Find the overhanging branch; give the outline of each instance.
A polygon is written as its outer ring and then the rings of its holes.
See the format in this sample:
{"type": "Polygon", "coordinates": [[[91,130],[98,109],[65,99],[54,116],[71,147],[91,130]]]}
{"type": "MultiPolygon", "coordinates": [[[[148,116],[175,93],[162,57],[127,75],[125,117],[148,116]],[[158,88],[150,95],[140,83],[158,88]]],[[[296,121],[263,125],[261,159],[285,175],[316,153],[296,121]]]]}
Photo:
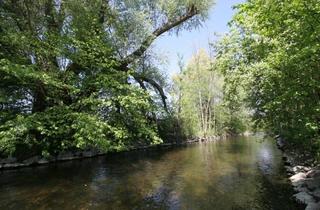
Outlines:
{"type": "Polygon", "coordinates": [[[131,63],[136,59],[142,56],[143,54],[152,43],[155,39],[164,33],[177,26],[191,18],[199,13],[198,9],[193,5],[192,4],[187,10],[185,14],[174,19],[169,20],[160,27],[155,30],[152,34],[147,37],[145,41],[143,41],[140,47],[132,53],[125,58],[121,63],[121,67],[124,67],[131,63]]]}
{"type": "Polygon", "coordinates": [[[145,84],[144,86],[143,82],[146,82],[153,86],[159,93],[161,97],[163,105],[164,108],[166,112],[168,112],[166,100],[167,98],[162,87],[155,81],[152,79],[146,77],[142,75],[136,75],[138,74],[134,75],[133,74],[134,79],[138,82],[143,89],[146,89],[145,84]]]}

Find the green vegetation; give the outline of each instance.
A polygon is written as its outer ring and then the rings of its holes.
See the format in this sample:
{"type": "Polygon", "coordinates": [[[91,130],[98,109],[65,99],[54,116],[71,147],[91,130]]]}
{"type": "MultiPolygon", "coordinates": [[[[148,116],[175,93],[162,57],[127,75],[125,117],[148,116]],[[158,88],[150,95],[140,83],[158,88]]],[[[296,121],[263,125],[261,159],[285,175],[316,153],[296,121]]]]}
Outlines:
{"type": "Polygon", "coordinates": [[[158,144],[164,141],[179,141],[186,137],[205,137],[240,134],[250,129],[252,116],[256,128],[262,128],[284,137],[294,144],[310,149],[320,156],[320,4],[318,0],[303,1],[251,0],[237,6],[237,12],[230,24],[230,33],[224,36],[217,42],[210,45],[212,53],[211,57],[203,50],[198,51],[185,66],[180,62],[181,72],[173,78],[172,89],[164,73],[159,70],[159,59],[150,47],[156,38],[167,32],[178,32],[183,29],[190,30],[200,25],[206,19],[212,0],[152,0],[133,1],[127,0],[83,0],[47,0],[21,1],[5,0],[0,3],[0,157],[11,155],[22,159],[35,155],[47,156],[56,155],[62,151],[97,149],[107,152],[125,150],[142,145],[158,144]],[[171,92],[169,103],[166,95],[171,92]]]}
{"type": "Polygon", "coordinates": [[[51,0],[17,1],[5,0],[0,2],[0,116],[0,156],[14,155],[22,159],[34,155],[48,156],[57,154],[61,151],[82,150],[96,148],[107,152],[123,150],[139,145],[156,144],[162,142],[158,130],[157,120],[168,117],[165,90],[165,78],[156,67],[153,52],[147,50],[156,38],[166,32],[196,28],[206,17],[207,9],[212,2],[208,0],[196,1],[192,0],[174,1],[117,1],[94,0],[86,1],[71,0],[61,1],[51,0]]]}
{"type": "Polygon", "coordinates": [[[263,127],[282,136],[293,144],[306,149],[310,149],[319,155],[320,147],[320,62],[320,2],[316,0],[307,1],[297,0],[293,1],[255,0],[237,6],[238,11],[231,23],[231,32],[226,36],[215,46],[217,50],[217,61],[224,73],[228,92],[232,93],[240,87],[246,93],[243,101],[252,109],[256,126],[263,127]]]}
{"type": "Polygon", "coordinates": [[[239,97],[240,93],[235,91],[233,96],[225,94],[227,86],[223,83],[225,81],[229,82],[227,76],[224,78],[221,73],[218,63],[205,52],[202,48],[199,52],[194,55],[185,68],[182,67],[182,71],[174,77],[174,84],[173,95],[175,111],[182,127],[184,133],[188,136],[208,137],[226,135],[233,135],[242,133],[247,130],[248,120],[248,113],[243,105],[238,102],[235,97],[239,97]]]}

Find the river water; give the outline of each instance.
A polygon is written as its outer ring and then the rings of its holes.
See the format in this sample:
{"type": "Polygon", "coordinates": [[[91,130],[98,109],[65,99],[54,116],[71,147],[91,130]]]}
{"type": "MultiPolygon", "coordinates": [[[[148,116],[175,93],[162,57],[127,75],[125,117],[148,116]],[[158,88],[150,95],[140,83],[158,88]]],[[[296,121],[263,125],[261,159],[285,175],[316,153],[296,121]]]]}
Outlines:
{"type": "Polygon", "coordinates": [[[0,172],[0,210],[15,209],[55,209],[59,210],[86,209],[186,209],[204,210],[208,209],[219,210],[229,209],[240,210],[259,209],[268,210],[272,209],[287,210],[299,209],[290,197],[293,193],[285,175],[281,158],[281,154],[272,141],[261,137],[247,137],[190,145],[178,148],[164,149],[159,151],[135,152],[60,163],[37,167],[6,171],[0,172]]]}

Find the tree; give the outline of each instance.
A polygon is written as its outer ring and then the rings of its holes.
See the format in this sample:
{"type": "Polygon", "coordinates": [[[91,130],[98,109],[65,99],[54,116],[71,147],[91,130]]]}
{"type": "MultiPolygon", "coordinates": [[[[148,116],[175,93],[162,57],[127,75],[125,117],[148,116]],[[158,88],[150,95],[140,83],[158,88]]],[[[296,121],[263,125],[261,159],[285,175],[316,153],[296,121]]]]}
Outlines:
{"type": "Polygon", "coordinates": [[[203,49],[200,49],[192,58],[188,64],[179,74],[174,77],[175,88],[173,94],[176,106],[178,116],[185,131],[190,136],[196,136],[207,137],[216,135],[222,132],[222,127],[221,117],[223,97],[222,89],[223,83],[223,78],[214,66],[213,61],[203,49]]]}
{"type": "Polygon", "coordinates": [[[160,83],[161,79],[149,65],[147,70],[141,71],[143,62],[139,59],[147,55],[147,50],[156,38],[166,32],[185,28],[190,29],[199,25],[206,15],[207,8],[211,1],[133,1],[109,1],[105,0],[83,1],[70,0],[66,1],[45,0],[25,1],[16,1],[6,0],[0,2],[0,64],[1,110],[0,123],[0,151],[2,155],[27,156],[38,154],[53,155],[63,150],[72,150],[96,148],[106,151],[127,149],[138,144],[157,143],[161,142],[153,116],[158,111],[147,89],[154,89],[160,96],[166,108],[166,96],[160,83]],[[141,88],[134,84],[139,84],[141,88]]]}
{"type": "Polygon", "coordinates": [[[319,151],[320,121],[320,98],[319,57],[320,49],[319,44],[320,20],[320,1],[285,1],[279,2],[275,0],[269,1],[255,0],[238,5],[238,12],[233,19],[232,25],[233,33],[229,34],[221,43],[220,58],[227,73],[240,81],[247,81],[233,84],[230,87],[236,88],[240,83],[245,88],[248,102],[254,113],[254,117],[257,125],[261,125],[275,133],[280,135],[287,139],[295,145],[304,146],[315,151],[319,151]]]}

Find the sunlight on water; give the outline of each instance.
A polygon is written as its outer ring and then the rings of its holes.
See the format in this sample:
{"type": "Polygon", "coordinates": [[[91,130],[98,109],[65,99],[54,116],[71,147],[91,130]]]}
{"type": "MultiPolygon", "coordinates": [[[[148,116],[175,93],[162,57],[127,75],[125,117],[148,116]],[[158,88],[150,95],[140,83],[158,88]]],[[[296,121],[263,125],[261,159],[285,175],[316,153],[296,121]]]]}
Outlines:
{"type": "Polygon", "coordinates": [[[292,191],[285,177],[281,160],[281,154],[270,140],[263,140],[259,137],[252,137],[225,140],[218,142],[204,143],[166,150],[123,154],[62,163],[40,167],[1,172],[0,177],[0,209],[200,209],[275,209],[288,210],[299,209],[290,198],[292,191]]]}

